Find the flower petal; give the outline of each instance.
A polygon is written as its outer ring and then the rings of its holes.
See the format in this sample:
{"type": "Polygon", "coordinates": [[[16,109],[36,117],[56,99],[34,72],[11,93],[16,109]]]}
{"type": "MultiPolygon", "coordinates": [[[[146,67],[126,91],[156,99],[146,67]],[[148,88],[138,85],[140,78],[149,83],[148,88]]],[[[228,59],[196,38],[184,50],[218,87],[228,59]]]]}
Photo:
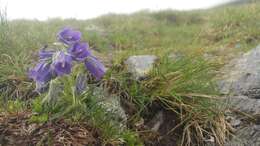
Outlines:
{"type": "Polygon", "coordinates": [[[68,45],[71,45],[75,43],[80,41],[81,37],[81,32],[73,30],[73,29],[69,27],[66,27],[64,28],[59,32],[57,36],[58,36],[58,40],[68,45]]]}
{"type": "Polygon", "coordinates": [[[87,56],[91,55],[91,53],[89,49],[88,51],[89,46],[88,43],[76,43],[68,49],[68,52],[72,55],[74,60],[78,61],[82,61],[86,59],[87,56]]]}
{"type": "Polygon", "coordinates": [[[91,56],[87,57],[87,58],[85,62],[85,66],[94,77],[98,80],[100,80],[104,75],[106,71],[106,69],[104,65],[96,58],[94,56],[91,56]]]}
{"type": "Polygon", "coordinates": [[[45,83],[51,80],[52,76],[50,65],[50,64],[43,62],[41,62],[37,64],[34,68],[29,71],[29,77],[35,80],[35,81],[45,83]]]}
{"type": "Polygon", "coordinates": [[[54,61],[52,65],[53,65],[55,73],[59,76],[61,76],[65,74],[69,74],[71,72],[72,64],[72,59],[70,55],[63,53],[65,52],[59,51],[61,52],[58,52],[54,61]]]}

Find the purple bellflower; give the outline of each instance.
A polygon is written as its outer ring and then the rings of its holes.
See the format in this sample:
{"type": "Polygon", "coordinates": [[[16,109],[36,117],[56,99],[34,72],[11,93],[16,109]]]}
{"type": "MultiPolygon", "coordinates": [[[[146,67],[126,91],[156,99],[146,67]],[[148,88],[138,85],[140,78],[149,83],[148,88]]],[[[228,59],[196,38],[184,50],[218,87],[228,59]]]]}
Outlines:
{"type": "Polygon", "coordinates": [[[57,76],[61,76],[65,74],[69,74],[71,72],[72,64],[72,59],[70,55],[63,53],[65,52],[59,51],[61,52],[57,52],[54,57],[54,61],[53,61],[52,65],[57,76]]]}
{"type": "Polygon", "coordinates": [[[34,81],[42,83],[46,83],[51,80],[52,76],[52,74],[50,64],[43,62],[41,62],[37,64],[34,68],[29,71],[29,77],[33,79],[34,81]]]}
{"type": "Polygon", "coordinates": [[[73,30],[73,29],[69,27],[66,27],[64,28],[59,32],[57,36],[59,41],[63,42],[65,44],[69,45],[73,45],[75,43],[80,41],[81,37],[81,32],[73,30]]]}
{"type": "MultiPolygon", "coordinates": [[[[98,80],[99,80],[105,75],[106,69],[104,65],[95,57],[94,57],[89,49],[89,44],[80,42],[81,36],[81,32],[71,29],[73,28],[65,27],[56,35],[59,41],[65,44],[65,48],[57,48],[63,51],[46,50],[47,46],[43,47],[39,52],[39,62],[34,68],[30,69],[29,73],[29,77],[33,79],[36,83],[36,90],[40,92],[44,92],[49,86],[49,82],[53,79],[57,77],[62,76],[66,74],[70,74],[72,69],[73,61],[77,61],[77,64],[81,62],[85,64],[86,69],[98,80]],[[67,49],[66,52],[64,49],[67,49]]],[[[87,82],[87,76],[78,76],[76,86],[77,94],[81,93],[85,90],[87,82]]]]}
{"type": "Polygon", "coordinates": [[[89,49],[88,50],[89,46],[88,43],[76,43],[68,49],[68,52],[72,55],[73,59],[77,61],[81,61],[85,60],[87,56],[91,55],[91,53],[89,49]]]}
{"type": "Polygon", "coordinates": [[[98,80],[100,80],[104,75],[106,71],[106,68],[105,67],[96,57],[92,56],[88,56],[85,61],[85,66],[94,77],[98,80]]]}

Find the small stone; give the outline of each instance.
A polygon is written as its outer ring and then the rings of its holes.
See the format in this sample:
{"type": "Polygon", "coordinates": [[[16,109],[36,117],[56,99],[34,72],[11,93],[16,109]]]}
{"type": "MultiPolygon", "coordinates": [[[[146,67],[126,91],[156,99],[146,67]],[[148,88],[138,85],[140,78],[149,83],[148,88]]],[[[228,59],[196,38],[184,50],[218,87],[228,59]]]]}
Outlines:
{"type": "Polygon", "coordinates": [[[125,62],[126,67],[129,72],[132,73],[135,78],[135,79],[140,80],[146,78],[148,74],[152,69],[154,64],[157,59],[157,57],[153,55],[140,55],[136,56],[130,56],[125,62]]]}
{"type": "Polygon", "coordinates": [[[232,119],[230,123],[232,127],[239,127],[241,123],[241,120],[237,119],[233,119],[233,121],[232,119]]]}

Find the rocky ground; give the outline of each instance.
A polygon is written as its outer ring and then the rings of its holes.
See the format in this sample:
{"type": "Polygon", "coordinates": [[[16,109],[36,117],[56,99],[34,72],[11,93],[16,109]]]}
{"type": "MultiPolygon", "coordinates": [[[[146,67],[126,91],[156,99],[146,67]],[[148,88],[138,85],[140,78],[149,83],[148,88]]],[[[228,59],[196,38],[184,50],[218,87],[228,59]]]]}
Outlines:
{"type": "MultiPolygon", "coordinates": [[[[226,120],[228,120],[234,129],[233,137],[224,145],[229,146],[260,146],[260,45],[248,52],[230,61],[226,66],[221,69],[220,77],[218,81],[219,88],[224,97],[224,101],[228,106],[228,111],[226,114],[226,120]]],[[[145,73],[150,70],[157,57],[152,55],[142,55],[140,56],[133,56],[126,60],[126,65],[128,66],[128,70],[133,73],[136,79],[145,79],[145,73]]],[[[151,129],[156,131],[163,136],[162,129],[168,129],[177,123],[171,123],[167,122],[174,119],[174,114],[163,111],[161,107],[158,111],[155,112],[154,116],[149,123],[151,129]],[[171,120],[171,114],[173,117],[171,120]]],[[[164,143],[163,145],[170,145],[168,141],[168,144],[164,143]]],[[[174,58],[176,60],[176,54],[174,58]]],[[[168,140],[170,141],[174,142],[169,139],[168,140]]]]}
{"type": "MultiPolygon", "coordinates": [[[[226,114],[226,119],[231,125],[234,129],[232,138],[224,145],[229,146],[260,146],[260,77],[260,46],[257,47],[246,53],[230,61],[226,66],[221,69],[220,78],[218,78],[218,85],[224,99],[224,103],[227,105],[228,111],[226,114]]],[[[145,121],[146,126],[147,126],[158,134],[162,136],[166,134],[168,129],[174,125],[178,122],[173,113],[166,111],[162,110],[163,108],[158,108],[158,104],[156,109],[156,107],[152,107],[153,114],[149,116],[149,121],[145,121]]],[[[153,55],[141,55],[137,56],[132,56],[128,58],[125,62],[129,72],[133,74],[136,79],[145,79],[147,73],[152,67],[154,62],[156,61],[157,57],[153,55]]],[[[170,145],[176,140],[173,140],[181,136],[177,134],[178,135],[167,137],[155,145],[170,145]]],[[[173,59],[178,59],[175,54],[173,59]]],[[[209,57],[211,58],[215,56],[209,57]]]]}
{"type": "MultiPolygon", "coordinates": [[[[229,109],[226,115],[226,120],[231,124],[234,129],[232,138],[224,146],[260,146],[260,67],[260,45],[254,49],[231,61],[221,70],[223,75],[219,79],[219,87],[224,97],[224,102],[228,105],[229,109]]],[[[72,124],[65,121],[50,122],[43,124],[30,124],[29,119],[32,114],[33,113],[27,112],[10,115],[0,114],[0,145],[7,145],[45,145],[50,143],[57,145],[100,145],[99,131],[91,127],[85,123],[72,124]],[[48,136],[57,137],[54,141],[48,141],[48,136]]],[[[147,146],[158,146],[156,145],[171,146],[180,138],[181,129],[177,129],[175,133],[168,133],[171,128],[177,125],[180,121],[173,112],[166,110],[160,103],[155,101],[153,104],[149,105],[146,114],[144,114],[142,119],[132,127],[141,131],[147,131],[139,135],[144,139],[147,146]]],[[[153,55],[141,55],[137,56],[131,56],[124,62],[129,72],[132,73],[136,80],[144,80],[158,58],[153,55]]],[[[110,97],[108,93],[99,92],[103,90],[97,89],[95,94],[104,94],[100,97],[102,101],[101,104],[116,115],[116,117],[124,121],[127,121],[127,115],[131,114],[130,110],[131,108],[127,102],[115,96],[110,97]]],[[[127,123],[121,123],[126,126],[127,123]]]]}

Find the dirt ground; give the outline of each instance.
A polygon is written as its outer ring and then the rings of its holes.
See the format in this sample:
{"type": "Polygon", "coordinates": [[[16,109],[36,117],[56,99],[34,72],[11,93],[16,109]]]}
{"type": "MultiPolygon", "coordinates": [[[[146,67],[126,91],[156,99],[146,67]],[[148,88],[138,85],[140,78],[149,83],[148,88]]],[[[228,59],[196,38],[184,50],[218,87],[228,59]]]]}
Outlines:
{"type": "MultiPolygon", "coordinates": [[[[62,119],[51,122],[43,123],[39,124],[29,122],[32,115],[32,112],[22,112],[13,114],[0,113],[0,146],[43,146],[47,145],[64,146],[62,145],[71,146],[84,146],[88,145],[95,146],[102,146],[102,141],[101,134],[98,129],[92,127],[87,123],[83,122],[73,123],[62,119]]],[[[180,127],[171,132],[170,131],[180,122],[175,114],[171,111],[166,110],[159,102],[154,102],[148,106],[146,110],[142,113],[143,119],[143,123],[138,127],[128,126],[135,131],[137,131],[145,146],[176,146],[179,142],[182,136],[180,135],[182,127],[180,127]],[[151,129],[158,120],[161,120],[161,124],[156,130],[151,129]],[[163,113],[161,119],[156,119],[155,117],[159,112],[163,113]]]]}
{"type": "Polygon", "coordinates": [[[30,123],[29,120],[32,115],[30,112],[22,112],[24,113],[11,114],[7,115],[1,114],[0,117],[0,146],[35,146],[50,145],[61,146],[65,145],[70,146],[68,145],[83,146],[90,145],[97,146],[101,145],[100,136],[99,132],[95,129],[90,126],[86,123],[70,123],[63,120],[59,120],[55,122],[51,122],[40,124],[30,123]]]}

